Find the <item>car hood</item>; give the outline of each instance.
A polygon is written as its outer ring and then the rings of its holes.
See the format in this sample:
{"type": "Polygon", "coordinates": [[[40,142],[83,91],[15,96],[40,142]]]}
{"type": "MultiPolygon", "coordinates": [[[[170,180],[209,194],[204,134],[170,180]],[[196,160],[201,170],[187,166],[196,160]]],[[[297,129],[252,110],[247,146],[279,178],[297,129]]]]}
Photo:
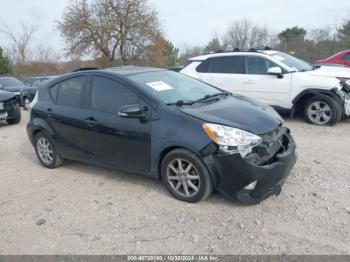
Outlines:
{"type": "Polygon", "coordinates": [[[14,92],[9,92],[0,90],[0,102],[3,102],[13,98],[17,96],[19,94],[14,92]]]}
{"type": "Polygon", "coordinates": [[[267,133],[273,131],[281,125],[283,121],[279,116],[272,108],[254,100],[239,96],[234,95],[223,99],[217,102],[207,103],[200,103],[189,106],[185,106],[179,109],[184,113],[207,122],[229,126],[241,129],[258,135],[267,133]]]}
{"type": "Polygon", "coordinates": [[[344,67],[326,66],[321,66],[321,67],[315,70],[308,72],[312,75],[317,76],[339,77],[344,78],[350,78],[350,68],[344,67]]]}
{"type": "Polygon", "coordinates": [[[31,92],[39,90],[38,89],[38,87],[37,86],[33,86],[31,87],[27,87],[22,90],[23,92],[27,91],[31,92]]]}
{"type": "Polygon", "coordinates": [[[5,91],[12,92],[19,92],[21,91],[26,87],[22,86],[9,86],[7,87],[3,87],[4,92],[5,91]]]}

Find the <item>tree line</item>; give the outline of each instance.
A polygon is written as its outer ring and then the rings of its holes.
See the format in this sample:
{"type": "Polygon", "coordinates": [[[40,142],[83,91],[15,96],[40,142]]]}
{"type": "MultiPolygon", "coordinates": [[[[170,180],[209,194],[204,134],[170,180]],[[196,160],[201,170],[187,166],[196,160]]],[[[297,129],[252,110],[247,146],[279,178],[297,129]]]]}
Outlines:
{"type": "Polygon", "coordinates": [[[232,22],[222,36],[216,36],[203,46],[187,46],[180,51],[167,39],[162,30],[162,25],[156,8],[147,0],[72,0],[64,10],[60,19],[56,22],[56,26],[66,44],[65,55],[69,60],[62,62],[59,55],[49,46],[41,45],[33,46],[33,38],[38,32],[38,27],[22,22],[19,29],[15,30],[4,24],[0,25],[0,33],[8,39],[10,44],[0,49],[0,74],[53,74],[67,72],[75,67],[90,66],[108,67],[133,64],[166,68],[172,66],[185,64],[190,56],[191,57],[221,50],[226,51],[236,48],[243,49],[269,47],[289,53],[310,62],[327,57],[341,50],[350,48],[350,21],[345,21],[338,29],[331,26],[309,30],[297,26],[288,28],[277,34],[265,27],[245,19],[232,22]]]}

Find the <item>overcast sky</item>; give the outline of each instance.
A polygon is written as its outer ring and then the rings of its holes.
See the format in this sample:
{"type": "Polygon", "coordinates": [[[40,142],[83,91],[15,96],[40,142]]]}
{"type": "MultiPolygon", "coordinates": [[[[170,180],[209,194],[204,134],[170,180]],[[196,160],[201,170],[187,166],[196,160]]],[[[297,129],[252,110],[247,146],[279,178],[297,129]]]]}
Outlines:
{"type": "MultiPolygon", "coordinates": [[[[350,11],[350,0],[150,0],[158,9],[163,26],[163,30],[167,37],[177,46],[181,47],[185,45],[204,45],[216,34],[221,36],[231,22],[237,19],[247,18],[267,27],[273,31],[278,32],[287,27],[297,25],[308,29],[338,24],[349,17],[350,11]]],[[[35,37],[35,42],[54,46],[56,50],[62,51],[64,43],[55,27],[55,21],[61,18],[63,9],[71,0],[0,0],[0,23],[5,23],[12,27],[17,27],[20,20],[39,25],[39,31],[35,37]]],[[[3,35],[0,39],[0,47],[5,41],[3,35]]]]}

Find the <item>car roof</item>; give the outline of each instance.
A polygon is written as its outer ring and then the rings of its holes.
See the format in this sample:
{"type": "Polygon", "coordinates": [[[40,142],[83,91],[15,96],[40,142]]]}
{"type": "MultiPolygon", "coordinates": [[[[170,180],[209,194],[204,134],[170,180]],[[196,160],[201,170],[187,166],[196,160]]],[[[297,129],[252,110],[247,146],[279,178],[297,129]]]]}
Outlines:
{"type": "Polygon", "coordinates": [[[0,77],[0,79],[17,79],[18,80],[16,77],[0,77]]]}
{"type": "Polygon", "coordinates": [[[47,78],[52,79],[50,78],[59,77],[56,75],[52,75],[54,76],[40,76],[30,77],[26,79],[40,79],[47,78]]]}
{"type": "Polygon", "coordinates": [[[195,57],[190,58],[189,61],[201,61],[205,60],[209,58],[215,57],[230,56],[249,55],[259,54],[266,55],[271,55],[276,53],[279,51],[271,50],[257,50],[255,51],[240,51],[224,52],[212,53],[195,57]]]}
{"type": "Polygon", "coordinates": [[[121,67],[117,67],[107,68],[100,71],[104,71],[122,76],[126,76],[134,74],[144,73],[148,72],[165,71],[165,69],[156,68],[150,67],[129,66],[125,66],[121,67]]]}

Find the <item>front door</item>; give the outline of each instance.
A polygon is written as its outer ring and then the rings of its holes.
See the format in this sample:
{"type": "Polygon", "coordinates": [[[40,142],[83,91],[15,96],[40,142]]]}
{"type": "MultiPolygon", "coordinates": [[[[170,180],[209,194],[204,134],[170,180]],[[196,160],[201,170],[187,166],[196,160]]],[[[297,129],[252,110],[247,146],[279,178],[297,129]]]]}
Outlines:
{"type": "Polygon", "coordinates": [[[272,61],[262,57],[258,56],[250,55],[245,57],[245,73],[243,77],[243,81],[242,94],[245,96],[250,97],[267,104],[273,106],[289,109],[292,105],[290,99],[290,95],[292,80],[292,74],[283,74],[283,77],[279,77],[275,75],[268,75],[268,69],[274,67],[280,67],[272,61]]]}
{"type": "Polygon", "coordinates": [[[90,100],[90,112],[87,120],[90,125],[90,130],[93,134],[89,142],[89,150],[92,154],[93,161],[102,164],[125,169],[131,169],[137,171],[146,172],[150,170],[151,142],[151,109],[149,105],[132,90],[118,81],[114,79],[102,76],[95,75],[92,82],[90,100]],[[146,119],[130,118],[124,118],[118,115],[119,110],[124,106],[138,104],[141,108],[145,109],[146,119]]]}

